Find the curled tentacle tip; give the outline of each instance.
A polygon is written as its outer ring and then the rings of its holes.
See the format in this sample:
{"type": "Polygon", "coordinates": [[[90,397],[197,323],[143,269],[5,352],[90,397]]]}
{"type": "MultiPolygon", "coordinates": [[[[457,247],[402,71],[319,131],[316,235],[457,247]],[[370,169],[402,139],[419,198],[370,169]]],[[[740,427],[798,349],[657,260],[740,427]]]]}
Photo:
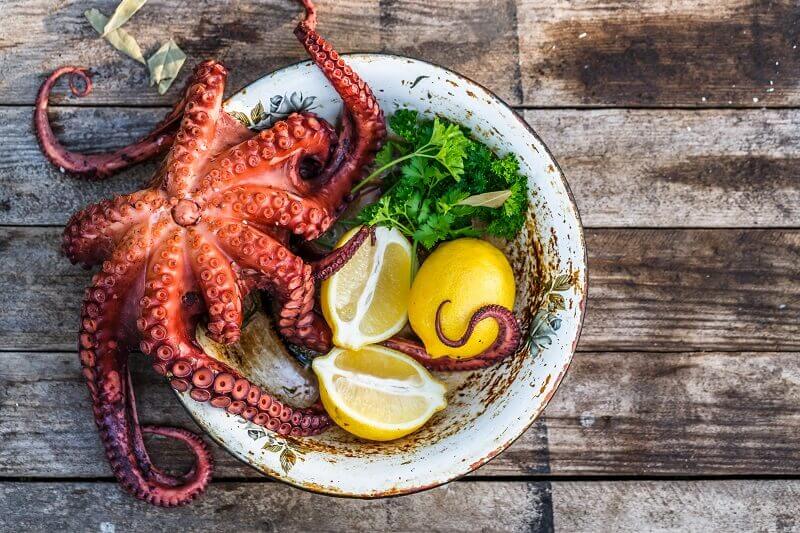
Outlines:
{"type": "Polygon", "coordinates": [[[68,83],[71,93],[75,96],[80,98],[89,95],[91,92],[93,87],[92,83],[91,74],[88,69],[81,67],[77,67],[74,71],[70,73],[70,77],[68,83]],[[80,83],[84,84],[82,88],[77,85],[80,83]]]}
{"type": "Polygon", "coordinates": [[[370,242],[374,246],[376,242],[375,228],[370,226],[362,226],[345,244],[334,250],[327,256],[313,264],[313,270],[314,278],[318,281],[322,281],[330,277],[341,269],[354,255],[369,236],[370,242]]]}
{"type": "Polygon", "coordinates": [[[444,306],[452,301],[444,299],[438,306],[435,317],[435,329],[438,339],[446,346],[455,348],[464,346],[469,340],[477,324],[487,318],[492,318],[497,322],[499,329],[497,337],[493,344],[478,356],[485,358],[497,359],[502,358],[515,352],[518,346],[521,335],[519,325],[512,311],[500,305],[495,304],[483,306],[473,314],[463,335],[458,339],[449,339],[443,331],[441,321],[441,313],[444,306]]]}

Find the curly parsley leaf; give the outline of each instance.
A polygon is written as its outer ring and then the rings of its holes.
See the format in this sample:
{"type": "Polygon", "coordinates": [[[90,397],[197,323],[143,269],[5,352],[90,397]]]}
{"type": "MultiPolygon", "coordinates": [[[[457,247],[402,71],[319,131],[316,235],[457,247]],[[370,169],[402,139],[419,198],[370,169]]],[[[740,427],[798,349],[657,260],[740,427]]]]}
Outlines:
{"type": "Polygon", "coordinates": [[[356,187],[354,191],[367,181],[383,175],[381,183],[384,193],[377,202],[365,207],[357,217],[362,224],[396,227],[413,241],[415,251],[417,244],[431,250],[438,242],[465,236],[479,236],[485,233],[512,239],[524,224],[527,207],[527,181],[519,172],[519,163],[513,154],[501,158],[492,153],[485,145],[469,138],[465,129],[444,119],[421,120],[417,112],[403,109],[396,112],[389,120],[390,128],[398,137],[388,142],[376,157],[377,170],[356,187]],[[476,218],[486,223],[479,229],[472,225],[476,218]]]}
{"type": "Polygon", "coordinates": [[[417,143],[419,131],[418,118],[418,112],[406,109],[399,109],[389,120],[389,125],[392,131],[406,141],[413,144],[417,143]]]}
{"type": "Polygon", "coordinates": [[[439,147],[439,151],[435,154],[435,159],[443,165],[457,182],[461,177],[464,172],[464,165],[463,161],[466,155],[466,148],[471,142],[464,134],[461,128],[454,124],[441,122],[437,117],[433,123],[433,127],[429,143],[431,146],[439,147]]]}

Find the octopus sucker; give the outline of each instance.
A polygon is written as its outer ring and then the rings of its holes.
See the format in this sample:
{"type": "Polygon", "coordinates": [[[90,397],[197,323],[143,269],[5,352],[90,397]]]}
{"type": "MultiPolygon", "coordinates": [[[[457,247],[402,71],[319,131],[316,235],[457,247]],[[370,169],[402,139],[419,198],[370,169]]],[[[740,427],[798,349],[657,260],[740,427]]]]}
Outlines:
{"type": "MultiPolygon", "coordinates": [[[[279,332],[289,343],[321,353],[331,350],[331,330],[315,309],[315,284],[339,270],[367,240],[375,239],[372,228],[362,228],[347,244],[312,262],[304,258],[302,247],[328,230],[352,199],[351,190],[364,176],[386,137],[385,117],[371,89],[316,31],[316,11],[311,0],[300,0],[307,13],[295,30],[295,35],[344,102],[339,130],[312,112],[294,113],[262,132],[252,132],[221,109],[228,70],[218,61],[205,61],[196,67],[179,101],[151,133],[131,145],[103,154],[72,153],[57,141],[47,116],[50,93],[59,78],[70,75],[69,88],[76,97],[88,96],[93,86],[86,68],[67,66],[54,71],[42,84],[36,100],[34,123],[43,154],[62,171],[92,179],[103,179],[131,166],[164,153],[167,157],[146,188],[88,206],[71,217],[64,231],[62,248],[67,258],[88,268],[100,266],[85,294],[78,338],[79,357],[92,401],[93,414],[113,472],[122,486],[139,499],[164,507],[185,505],[206,489],[213,469],[212,456],[200,437],[182,429],[139,425],[127,360],[129,352],[139,349],[174,390],[282,435],[307,437],[324,431],[332,423],[318,402],[307,409],[289,406],[201,348],[195,336],[199,324],[205,324],[210,338],[222,343],[236,342],[241,334],[244,300],[252,290],[263,290],[272,295],[279,332]],[[183,441],[195,457],[194,467],[182,476],[171,476],[158,469],[149,458],[142,434],[154,434],[183,441]]],[[[500,323],[501,335],[487,353],[466,362],[431,358],[417,342],[392,338],[384,344],[409,354],[433,369],[468,369],[490,365],[517,349],[519,330],[503,326],[511,312],[493,309],[478,311],[472,322],[490,316],[500,323]]]]}
{"type": "MultiPolygon", "coordinates": [[[[277,302],[279,330],[287,341],[319,352],[331,348],[331,331],[314,309],[315,281],[314,267],[290,249],[290,237],[307,241],[318,237],[336,220],[350,191],[383,143],[386,130],[383,115],[369,89],[351,69],[341,70],[336,52],[316,32],[314,4],[305,0],[307,16],[295,33],[342,97],[344,105],[341,132],[313,113],[293,114],[263,132],[250,132],[221,109],[227,70],[215,60],[198,64],[178,103],[152,132],[137,142],[107,154],[81,154],[67,150],[55,137],[47,117],[49,95],[59,78],[70,75],[70,90],[78,97],[88,95],[93,88],[88,70],[80,67],[61,67],[44,81],[37,98],[34,122],[43,152],[52,163],[69,173],[98,180],[165,152],[166,159],[146,189],[91,205],[73,216],[64,231],[63,252],[72,262],[101,267],[86,292],[79,336],[80,356],[93,404],[93,411],[113,472],[123,486],[136,497],[160,506],[184,505],[203,491],[211,477],[212,459],[199,437],[178,428],[140,427],[126,362],[129,351],[139,349],[150,358],[154,371],[164,376],[175,390],[283,435],[308,436],[324,430],[331,422],[320,406],[295,410],[205,352],[197,344],[194,333],[199,322],[205,321],[210,337],[227,344],[238,340],[242,322],[242,301],[255,288],[268,291],[277,302]],[[169,476],[152,465],[141,434],[152,433],[184,441],[195,456],[195,467],[184,476],[169,476]]],[[[334,255],[336,265],[347,261],[347,249],[334,255]]]]}

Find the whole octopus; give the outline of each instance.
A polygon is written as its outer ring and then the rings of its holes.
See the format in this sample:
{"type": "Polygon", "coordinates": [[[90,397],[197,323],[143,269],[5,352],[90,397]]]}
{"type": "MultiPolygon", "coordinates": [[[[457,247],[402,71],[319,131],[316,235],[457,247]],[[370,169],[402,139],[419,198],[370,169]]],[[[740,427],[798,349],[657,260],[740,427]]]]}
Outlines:
{"type": "MultiPolygon", "coordinates": [[[[335,273],[372,235],[371,228],[362,228],[344,246],[321,258],[305,259],[300,243],[315,239],[330,228],[349,201],[351,188],[362,178],[387,136],[384,115],[371,89],[316,31],[316,12],[311,0],[301,0],[307,14],[293,32],[344,102],[339,131],[314,113],[296,113],[260,132],[252,132],[221,109],[227,71],[218,61],[205,61],[196,68],[179,102],[152,132],[135,143],[111,153],[86,155],[69,151],[58,142],[49,124],[47,109],[50,92],[58,79],[69,74],[69,88],[75,96],[85,96],[93,89],[86,69],[71,66],[58,69],[45,80],[37,97],[34,122],[44,155],[64,172],[92,179],[103,179],[130,166],[166,152],[166,158],[148,188],[91,205],[72,216],[63,233],[63,252],[74,263],[101,267],[84,294],[78,345],[83,374],[91,394],[94,417],[114,475],[125,489],[142,500],[165,507],[187,504],[207,487],[214,464],[209,449],[198,436],[184,429],[139,425],[127,355],[138,348],[175,390],[283,435],[302,437],[318,434],[332,424],[319,402],[307,409],[290,407],[201,349],[195,339],[195,326],[204,320],[210,337],[220,343],[235,343],[241,335],[244,297],[255,289],[268,292],[275,301],[277,329],[287,342],[318,352],[331,350],[331,331],[315,308],[315,283],[335,273]],[[192,470],[181,476],[170,475],[154,465],[144,444],[143,434],[159,435],[184,441],[196,458],[192,470]]],[[[451,346],[463,345],[480,319],[494,318],[500,327],[497,340],[479,356],[469,359],[431,358],[417,341],[396,337],[383,342],[436,370],[465,370],[486,367],[516,351],[521,333],[512,312],[501,306],[487,306],[477,311],[461,339],[439,338],[451,346]]]]}

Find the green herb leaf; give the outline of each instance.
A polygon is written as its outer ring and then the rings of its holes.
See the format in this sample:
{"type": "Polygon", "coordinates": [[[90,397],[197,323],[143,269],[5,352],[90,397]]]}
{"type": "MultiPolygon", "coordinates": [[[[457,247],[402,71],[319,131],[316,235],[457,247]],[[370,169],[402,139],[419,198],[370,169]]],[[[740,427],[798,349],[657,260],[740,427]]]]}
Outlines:
{"type": "Polygon", "coordinates": [[[282,445],[274,443],[268,442],[267,441],[261,449],[266,450],[272,452],[277,452],[281,451],[284,447],[282,445]]]}
{"type": "Polygon", "coordinates": [[[389,123],[390,127],[394,133],[398,135],[408,142],[413,143],[417,143],[418,121],[418,112],[406,109],[400,109],[390,118],[389,123]]]}
{"type": "Polygon", "coordinates": [[[150,72],[150,85],[158,84],[158,88],[159,94],[164,94],[171,85],[177,76],[185,61],[186,57],[184,53],[172,39],[163,45],[146,61],[150,72]]]}
{"type": "Polygon", "coordinates": [[[501,207],[512,194],[512,190],[506,190],[502,191],[495,191],[474,195],[460,201],[455,205],[463,205],[475,207],[486,207],[495,209],[501,207]]]}
{"type": "Polygon", "coordinates": [[[450,123],[446,124],[435,118],[429,144],[439,147],[439,150],[435,157],[449,172],[458,182],[464,171],[464,166],[463,161],[466,154],[466,149],[470,142],[458,125],[450,123]]]}
{"type": "Polygon", "coordinates": [[[102,34],[105,37],[112,32],[118,29],[124,24],[145,4],[147,0],[121,0],[112,16],[105,25],[102,34]]]}
{"type": "MultiPolygon", "coordinates": [[[[146,62],[139,46],[135,39],[124,30],[120,28],[108,33],[103,36],[112,46],[126,55],[143,64],[147,63],[146,62]]],[[[83,13],[97,33],[103,34],[104,29],[109,19],[97,9],[89,9],[83,13]]]]}
{"type": "Polygon", "coordinates": [[[383,196],[375,203],[365,207],[357,217],[362,223],[396,228],[414,241],[414,250],[418,244],[429,249],[441,241],[464,236],[478,236],[486,233],[512,239],[524,223],[528,203],[526,178],[518,173],[519,165],[513,154],[500,159],[484,145],[469,138],[465,129],[444,119],[420,120],[416,111],[401,109],[388,119],[390,127],[400,138],[388,142],[376,157],[376,169],[352,190],[357,190],[374,177],[382,176],[383,196]],[[472,227],[475,218],[487,222],[479,227],[472,227]]]}

